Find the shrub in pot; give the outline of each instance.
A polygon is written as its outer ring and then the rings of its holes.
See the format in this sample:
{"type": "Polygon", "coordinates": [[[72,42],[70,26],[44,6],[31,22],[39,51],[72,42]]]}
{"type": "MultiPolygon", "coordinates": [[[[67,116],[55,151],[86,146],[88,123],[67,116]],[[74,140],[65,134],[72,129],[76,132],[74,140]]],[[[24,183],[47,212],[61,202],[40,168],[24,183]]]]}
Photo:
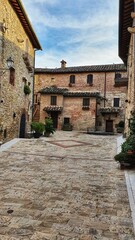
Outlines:
{"type": "Polygon", "coordinates": [[[42,135],[45,128],[43,123],[39,122],[32,122],[31,124],[31,128],[34,132],[34,137],[37,138],[38,138],[42,135]]]}
{"type": "Polygon", "coordinates": [[[25,95],[29,95],[31,92],[31,90],[29,86],[25,84],[24,87],[24,91],[25,95]]]}
{"type": "Polygon", "coordinates": [[[53,121],[51,117],[47,117],[45,120],[45,133],[44,134],[47,138],[48,136],[49,138],[50,134],[54,134],[55,130],[54,126],[53,125],[53,121]]]}

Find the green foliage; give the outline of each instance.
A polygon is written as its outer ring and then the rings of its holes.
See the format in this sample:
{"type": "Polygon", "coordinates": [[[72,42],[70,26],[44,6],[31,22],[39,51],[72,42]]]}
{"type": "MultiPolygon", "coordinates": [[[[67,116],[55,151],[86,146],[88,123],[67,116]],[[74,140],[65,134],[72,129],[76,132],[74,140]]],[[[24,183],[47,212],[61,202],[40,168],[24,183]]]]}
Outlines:
{"type": "Polygon", "coordinates": [[[135,160],[135,113],[134,113],[130,123],[130,134],[128,138],[126,140],[121,146],[121,152],[114,157],[116,161],[117,161],[124,163],[128,163],[133,165],[135,160]],[[128,154],[128,150],[131,150],[132,152],[132,154],[130,155],[128,154]]]}
{"type": "Polygon", "coordinates": [[[135,113],[133,113],[133,116],[130,123],[130,133],[131,135],[135,135],[135,113]]]}
{"type": "Polygon", "coordinates": [[[39,122],[32,122],[31,125],[32,130],[33,130],[37,133],[38,133],[42,134],[45,129],[45,127],[43,123],[39,122]]]}
{"type": "Polygon", "coordinates": [[[25,84],[24,87],[24,92],[27,96],[28,95],[31,93],[31,90],[29,86],[25,84]]]}
{"type": "Polygon", "coordinates": [[[134,151],[135,149],[135,135],[130,135],[126,140],[121,146],[122,150],[122,152],[128,152],[126,151],[130,150],[134,151]]]}
{"type": "Polygon", "coordinates": [[[130,155],[127,153],[120,152],[119,154],[115,155],[115,157],[114,157],[116,161],[121,162],[119,163],[124,163],[135,164],[135,154],[132,154],[130,155]]]}
{"type": "Polygon", "coordinates": [[[48,133],[52,133],[52,135],[55,131],[55,128],[53,126],[53,121],[51,117],[47,117],[45,120],[45,132],[48,133]]]}
{"type": "Polygon", "coordinates": [[[115,155],[114,159],[117,161],[122,162],[126,160],[127,158],[127,154],[122,152],[118,153],[120,154],[115,155]]]}

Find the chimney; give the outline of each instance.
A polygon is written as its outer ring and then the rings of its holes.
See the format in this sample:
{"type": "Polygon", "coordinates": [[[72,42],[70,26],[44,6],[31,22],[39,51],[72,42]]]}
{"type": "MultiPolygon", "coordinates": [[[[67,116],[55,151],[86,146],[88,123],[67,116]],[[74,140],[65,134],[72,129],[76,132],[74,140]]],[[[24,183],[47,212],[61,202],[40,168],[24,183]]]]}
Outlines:
{"type": "Polygon", "coordinates": [[[63,60],[61,62],[61,67],[62,69],[66,68],[66,66],[67,62],[63,60]]]}

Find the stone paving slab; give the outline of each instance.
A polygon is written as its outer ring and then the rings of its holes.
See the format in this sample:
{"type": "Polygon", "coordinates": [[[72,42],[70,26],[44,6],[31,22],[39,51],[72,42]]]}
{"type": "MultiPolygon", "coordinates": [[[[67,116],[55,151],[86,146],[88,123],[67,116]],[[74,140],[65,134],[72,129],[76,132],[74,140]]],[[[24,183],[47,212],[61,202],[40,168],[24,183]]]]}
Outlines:
{"type": "Polygon", "coordinates": [[[135,239],[133,231],[133,227],[124,172],[119,169],[117,164],[113,158],[116,153],[117,147],[117,141],[116,136],[98,136],[90,135],[74,132],[65,132],[57,131],[54,135],[49,138],[31,139],[20,140],[6,150],[0,153],[0,239],[7,240],[75,240],[92,240],[96,239],[103,240],[131,240],[135,239]]]}

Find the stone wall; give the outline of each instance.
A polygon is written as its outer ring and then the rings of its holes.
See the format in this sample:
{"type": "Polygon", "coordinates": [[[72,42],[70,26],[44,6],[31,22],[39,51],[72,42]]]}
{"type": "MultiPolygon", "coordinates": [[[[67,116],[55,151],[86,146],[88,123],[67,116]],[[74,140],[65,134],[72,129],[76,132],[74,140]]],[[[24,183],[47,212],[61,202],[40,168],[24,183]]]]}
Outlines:
{"type": "Polygon", "coordinates": [[[6,70],[0,77],[0,85],[1,83],[0,92],[0,129],[3,131],[0,131],[0,140],[5,142],[15,137],[19,136],[20,124],[21,116],[23,112],[26,116],[26,124],[25,131],[29,130],[29,122],[31,122],[32,115],[31,108],[32,103],[33,83],[33,77],[31,71],[28,70],[24,57],[29,61],[29,65],[33,67],[34,61],[34,49],[29,38],[26,33],[15,12],[10,4],[8,0],[1,0],[0,9],[0,68],[6,68],[6,62],[7,58],[12,57],[14,63],[15,79],[14,84],[10,84],[10,71],[6,70]],[[24,85],[25,83],[30,86],[31,91],[31,95],[24,95],[24,85]]]}
{"type": "Polygon", "coordinates": [[[129,124],[130,120],[132,117],[132,112],[135,111],[135,67],[134,63],[135,53],[135,45],[134,40],[135,42],[135,38],[134,34],[131,34],[130,45],[129,44],[128,61],[127,65],[128,71],[128,90],[126,100],[126,106],[125,123],[125,133],[128,137],[129,133],[129,124]]]}

